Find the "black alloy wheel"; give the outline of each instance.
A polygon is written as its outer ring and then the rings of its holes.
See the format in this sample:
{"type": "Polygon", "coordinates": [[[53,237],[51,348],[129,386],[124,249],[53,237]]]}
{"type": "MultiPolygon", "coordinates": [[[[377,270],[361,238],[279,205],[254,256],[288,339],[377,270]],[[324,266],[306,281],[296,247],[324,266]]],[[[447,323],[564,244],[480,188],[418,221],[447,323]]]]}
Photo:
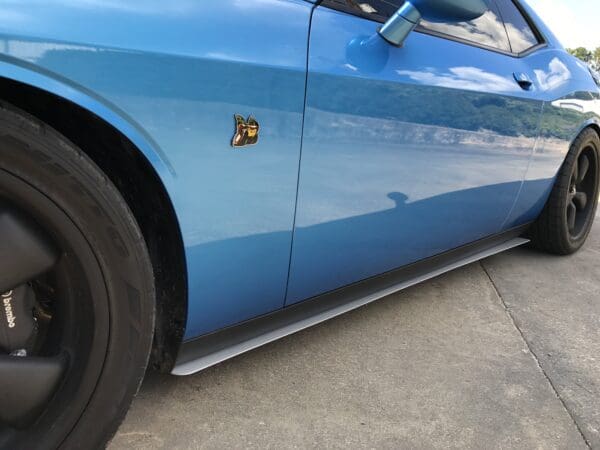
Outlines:
{"type": "Polygon", "coordinates": [[[574,141],[559,173],[549,198],[540,216],[533,225],[529,233],[534,247],[559,255],[566,255],[573,254],[581,248],[587,239],[592,227],[596,213],[600,191],[600,137],[594,129],[588,127],[574,141]]]}
{"type": "Polygon", "coordinates": [[[594,196],[597,196],[598,174],[598,165],[597,161],[598,151],[590,142],[590,145],[584,148],[575,161],[569,185],[568,198],[566,210],[566,215],[568,227],[571,239],[575,241],[579,238],[582,233],[586,231],[586,226],[590,219],[590,215],[594,210],[594,196]]]}
{"type": "Polygon", "coordinates": [[[151,265],[145,243],[131,212],[114,186],[83,152],[44,124],[11,106],[0,104],[0,306],[0,449],[102,448],[114,434],[140,384],[145,371],[152,341],[154,321],[154,283],[151,265]]]}

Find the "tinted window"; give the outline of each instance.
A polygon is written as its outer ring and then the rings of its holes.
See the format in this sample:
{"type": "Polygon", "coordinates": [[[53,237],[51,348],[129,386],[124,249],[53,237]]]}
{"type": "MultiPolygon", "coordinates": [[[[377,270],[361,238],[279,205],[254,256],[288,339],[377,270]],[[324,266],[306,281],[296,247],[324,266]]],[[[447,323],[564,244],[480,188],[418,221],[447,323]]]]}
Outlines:
{"type": "Polygon", "coordinates": [[[404,0],[324,0],[321,5],[348,12],[381,22],[385,21],[395,13],[402,4],[404,4],[404,0]]]}
{"type": "Polygon", "coordinates": [[[512,0],[496,0],[500,9],[501,14],[506,26],[506,30],[509,37],[513,53],[521,53],[540,43],[536,35],[523,15],[512,0]]]}
{"type": "MultiPolygon", "coordinates": [[[[491,0],[487,2],[491,8],[481,17],[473,21],[461,23],[434,23],[423,21],[420,26],[421,31],[427,31],[448,36],[481,45],[487,46],[507,52],[511,50],[503,23],[496,5],[491,0]]],[[[386,20],[403,4],[405,0],[323,0],[322,5],[382,22],[386,20]]]]}
{"type": "Polygon", "coordinates": [[[425,21],[421,22],[420,28],[478,44],[509,52],[511,50],[510,46],[501,16],[495,4],[488,2],[489,10],[481,17],[472,21],[459,23],[433,23],[425,21]]]}

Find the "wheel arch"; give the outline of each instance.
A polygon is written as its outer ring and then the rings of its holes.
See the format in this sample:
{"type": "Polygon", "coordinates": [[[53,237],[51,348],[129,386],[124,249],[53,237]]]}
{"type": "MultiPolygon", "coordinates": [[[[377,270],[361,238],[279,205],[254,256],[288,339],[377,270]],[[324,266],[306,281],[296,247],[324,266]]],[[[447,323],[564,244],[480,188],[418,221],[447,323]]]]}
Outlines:
{"type": "Polygon", "coordinates": [[[587,120],[579,126],[574,136],[569,144],[570,147],[576,139],[587,129],[593,129],[600,137],[600,117],[594,117],[587,120]]]}
{"type": "Polygon", "coordinates": [[[174,173],[167,160],[150,138],[133,123],[109,106],[69,85],[54,80],[40,78],[38,74],[29,75],[26,79],[7,77],[5,71],[0,70],[0,99],[9,103],[45,122],[83,150],[103,171],[118,189],[136,218],[147,244],[154,269],[157,298],[157,317],[155,329],[155,338],[151,358],[151,367],[169,373],[173,366],[184,335],[187,317],[187,276],[184,246],[177,216],[165,184],[174,178],[174,173]]]}
{"type": "Polygon", "coordinates": [[[598,135],[600,138],[600,122],[596,121],[593,121],[588,127],[594,130],[598,135]]]}
{"type": "Polygon", "coordinates": [[[560,166],[557,170],[557,174],[561,169],[563,165],[568,152],[580,135],[589,129],[593,129],[600,138],[600,117],[592,117],[579,124],[578,125],[572,135],[569,139],[568,143],[568,147],[564,155],[563,161],[561,162],[560,166]]]}

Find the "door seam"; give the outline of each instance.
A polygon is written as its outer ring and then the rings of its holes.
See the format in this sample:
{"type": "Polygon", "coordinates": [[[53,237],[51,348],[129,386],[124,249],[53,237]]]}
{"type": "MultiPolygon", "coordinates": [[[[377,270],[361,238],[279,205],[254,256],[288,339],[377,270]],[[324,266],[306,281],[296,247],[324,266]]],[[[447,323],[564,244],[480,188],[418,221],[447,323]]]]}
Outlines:
{"type": "Polygon", "coordinates": [[[297,178],[295,201],[290,246],[287,277],[285,291],[282,307],[283,309],[287,304],[291,274],[293,252],[296,230],[296,221],[297,217],[299,193],[304,137],[306,114],[308,90],[309,65],[312,24],[314,13],[319,4],[317,3],[312,8],[310,14],[308,27],[306,51],[305,77],[304,90],[304,100],[302,114],[301,133],[299,157],[298,163],[297,178]]]}
{"type": "Polygon", "coordinates": [[[542,126],[546,103],[544,100],[542,103],[536,135],[536,139],[529,158],[524,175],[521,181],[519,189],[511,207],[508,214],[503,222],[499,231],[505,229],[515,210],[520,199],[524,186],[526,180],[530,170],[535,154],[537,153],[538,147],[540,143],[542,126]]]}

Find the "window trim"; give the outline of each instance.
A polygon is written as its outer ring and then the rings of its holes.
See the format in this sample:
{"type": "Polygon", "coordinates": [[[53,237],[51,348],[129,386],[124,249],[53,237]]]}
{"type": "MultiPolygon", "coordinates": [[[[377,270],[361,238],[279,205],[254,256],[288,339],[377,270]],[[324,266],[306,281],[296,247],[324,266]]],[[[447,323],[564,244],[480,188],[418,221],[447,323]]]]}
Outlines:
{"type": "MultiPolygon", "coordinates": [[[[533,20],[523,8],[519,0],[509,0],[513,2],[532,30],[539,42],[539,43],[520,53],[515,53],[511,51],[507,51],[497,48],[440,32],[432,30],[419,26],[415,29],[416,32],[474,47],[515,58],[524,58],[535,52],[548,46],[547,41],[533,20]]],[[[384,23],[388,20],[383,16],[365,13],[338,3],[335,3],[331,0],[319,0],[316,5],[329,9],[355,16],[378,23],[384,23]]],[[[510,39],[507,33],[508,42],[513,48],[510,39]]],[[[503,19],[504,28],[505,23],[503,19]]]]}
{"type": "MultiPolygon", "coordinates": [[[[539,42],[536,46],[530,47],[533,48],[537,47],[542,44],[547,45],[547,39],[541,31],[538,26],[533,19],[528,13],[523,6],[521,0],[510,0],[515,6],[521,14],[539,42]]],[[[522,54],[526,53],[531,49],[528,49],[523,52],[519,53],[522,54]]],[[[519,54],[518,52],[514,54],[519,54]]],[[[509,39],[510,42],[510,36],[509,39]]]]}

